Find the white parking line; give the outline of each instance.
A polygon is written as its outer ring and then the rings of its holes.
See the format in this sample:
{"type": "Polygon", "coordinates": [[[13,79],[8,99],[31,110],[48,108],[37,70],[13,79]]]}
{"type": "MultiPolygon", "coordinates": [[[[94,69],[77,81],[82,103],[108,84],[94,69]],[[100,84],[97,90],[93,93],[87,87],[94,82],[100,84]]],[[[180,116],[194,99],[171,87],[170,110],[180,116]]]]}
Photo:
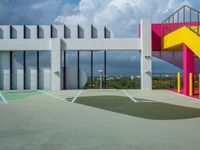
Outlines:
{"type": "Polygon", "coordinates": [[[136,103],[160,103],[162,102],[156,101],[139,101],[136,103]]]}
{"type": "Polygon", "coordinates": [[[2,94],[0,91],[0,96],[4,104],[8,104],[7,100],[6,99],[2,94]]]}
{"type": "Polygon", "coordinates": [[[137,100],[136,100],[132,97],[124,90],[122,90],[125,94],[127,96],[133,101],[136,103],[137,103],[137,100]]]}
{"type": "Polygon", "coordinates": [[[80,95],[83,91],[82,89],[74,98],[72,101],[73,104],[80,95]]]}
{"type": "Polygon", "coordinates": [[[65,99],[59,98],[61,97],[56,96],[44,91],[40,90],[37,90],[40,92],[46,95],[53,97],[62,101],[65,101],[66,103],[65,99]]]}

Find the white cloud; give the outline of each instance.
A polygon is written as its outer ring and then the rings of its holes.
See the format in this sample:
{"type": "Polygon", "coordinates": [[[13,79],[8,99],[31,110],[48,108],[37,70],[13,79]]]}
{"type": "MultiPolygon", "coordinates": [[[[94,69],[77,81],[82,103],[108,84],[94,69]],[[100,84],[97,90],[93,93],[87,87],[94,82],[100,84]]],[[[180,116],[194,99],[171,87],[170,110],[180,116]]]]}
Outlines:
{"type": "Polygon", "coordinates": [[[155,22],[161,22],[168,15],[173,11],[184,4],[191,5],[188,0],[182,1],[184,0],[81,0],[78,6],[71,9],[65,13],[63,13],[54,20],[58,23],[73,24],[90,24],[105,25],[112,29],[116,36],[133,36],[136,32],[140,19],[145,18],[151,18],[155,22]]]}
{"type": "Polygon", "coordinates": [[[60,1],[58,0],[54,1],[56,0],[48,0],[50,1],[45,1],[34,3],[35,4],[31,5],[31,9],[36,10],[40,10],[46,8],[48,8],[54,6],[54,7],[58,5],[59,3],[60,5],[60,1]]]}

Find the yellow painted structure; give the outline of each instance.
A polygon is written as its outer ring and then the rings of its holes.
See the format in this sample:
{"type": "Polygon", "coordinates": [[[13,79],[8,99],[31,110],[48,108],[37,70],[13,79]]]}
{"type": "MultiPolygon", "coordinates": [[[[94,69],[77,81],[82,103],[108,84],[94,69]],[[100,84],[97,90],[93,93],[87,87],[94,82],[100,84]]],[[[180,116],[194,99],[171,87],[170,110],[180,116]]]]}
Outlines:
{"type": "Polygon", "coordinates": [[[193,74],[191,72],[189,75],[189,96],[193,96],[193,74]]]}
{"type": "MultiPolygon", "coordinates": [[[[185,26],[181,28],[171,33],[170,33],[162,38],[162,42],[161,47],[162,50],[182,50],[182,45],[183,43],[187,45],[194,53],[195,54],[199,57],[200,57],[200,36],[198,36],[195,32],[188,28],[188,27],[185,26]]],[[[194,26],[193,28],[195,28],[194,26]]]]}
{"type": "Polygon", "coordinates": [[[179,71],[177,74],[177,92],[180,93],[181,91],[181,75],[179,71]]]}

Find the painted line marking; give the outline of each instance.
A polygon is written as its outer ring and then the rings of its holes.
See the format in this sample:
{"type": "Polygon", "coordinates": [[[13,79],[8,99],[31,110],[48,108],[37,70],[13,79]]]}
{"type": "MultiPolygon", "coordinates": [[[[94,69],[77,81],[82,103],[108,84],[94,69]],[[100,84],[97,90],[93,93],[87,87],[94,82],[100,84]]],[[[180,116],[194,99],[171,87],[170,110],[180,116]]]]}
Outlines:
{"type": "Polygon", "coordinates": [[[0,91],[0,96],[4,104],[8,104],[8,102],[1,92],[0,91]]]}
{"type": "Polygon", "coordinates": [[[136,102],[139,103],[159,103],[155,101],[156,102],[136,102]]]}
{"type": "Polygon", "coordinates": [[[74,98],[72,101],[73,104],[80,95],[83,91],[82,89],[74,98]]]}
{"type": "Polygon", "coordinates": [[[44,91],[40,90],[37,90],[40,92],[46,95],[53,97],[62,101],[65,101],[66,103],[65,99],[59,98],[61,97],[56,96],[44,91]]]}
{"type": "Polygon", "coordinates": [[[137,103],[137,100],[136,100],[132,97],[124,90],[122,90],[126,96],[127,96],[133,101],[136,103],[137,103]]]}

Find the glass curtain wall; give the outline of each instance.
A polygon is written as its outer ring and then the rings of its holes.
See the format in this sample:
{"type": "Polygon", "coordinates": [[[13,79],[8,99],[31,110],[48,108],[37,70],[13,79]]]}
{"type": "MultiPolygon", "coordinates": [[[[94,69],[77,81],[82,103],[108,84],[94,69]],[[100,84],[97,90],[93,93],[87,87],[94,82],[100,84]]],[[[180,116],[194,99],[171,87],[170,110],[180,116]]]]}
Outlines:
{"type": "Polygon", "coordinates": [[[86,89],[90,88],[99,89],[101,85],[102,88],[117,89],[140,89],[140,55],[139,51],[91,51],[67,51],[63,52],[63,58],[62,65],[64,78],[63,83],[63,89],[81,89],[85,88],[86,89]]]}
{"type": "Polygon", "coordinates": [[[92,68],[91,62],[92,58],[91,53],[91,51],[80,51],[80,55],[78,56],[80,56],[79,61],[80,65],[79,63],[79,76],[80,88],[89,89],[87,88],[92,88],[92,82],[93,82],[91,71],[92,73],[91,66],[92,68]]]}
{"type": "Polygon", "coordinates": [[[64,51],[62,60],[63,59],[62,63],[63,71],[63,89],[81,89],[85,88],[85,89],[94,87],[93,82],[93,77],[92,79],[93,73],[93,66],[92,68],[93,62],[92,63],[93,57],[93,52],[91,51],[76,51],[72,50],[70,51],[64,51]]]}
{"type": "Polygon", "coordinates": [[[63,79],[64,83],[64,87],[62,88],[67,89],[78,89],[78,51],[64,51],[64,56],[63,63],[64,69],[63,67],[64,71],[64,81],[63,79]]]}
{"type": "Polygon", "coordinates": [[[39,72],[38,76],[39,74],[39,80],[38,78],[39,84],[39,89],[50,89],[51,87],[51,52],[49,51],[39,51],[39,72]]]}
{"type": "Polygon", "coordinates": [[[105,72],[104,61],[104,51],[94,51],[93,56],[93,88],[99,89],[100,87],[100,74],[102,74],[102,81],[101,79],[102,88],[105,88],[104,82],[105,76],[104,77],[105,72]]]}
{"type": "Polygon", "coordinates": [[[25,81],[26,83],[24,88],[27,89],[37,89],[37,51],[25,51],[25,81]]]}
{"type": "Polygon", "coordinates": [[[107,82],[106,87],[110,89],[140,89],[140,52],[138,51],[125,51],[121,50],[123,51],[107,51],[107,64],[106,62],[107,68],[107,79],[106,77],[107,82]]]}

